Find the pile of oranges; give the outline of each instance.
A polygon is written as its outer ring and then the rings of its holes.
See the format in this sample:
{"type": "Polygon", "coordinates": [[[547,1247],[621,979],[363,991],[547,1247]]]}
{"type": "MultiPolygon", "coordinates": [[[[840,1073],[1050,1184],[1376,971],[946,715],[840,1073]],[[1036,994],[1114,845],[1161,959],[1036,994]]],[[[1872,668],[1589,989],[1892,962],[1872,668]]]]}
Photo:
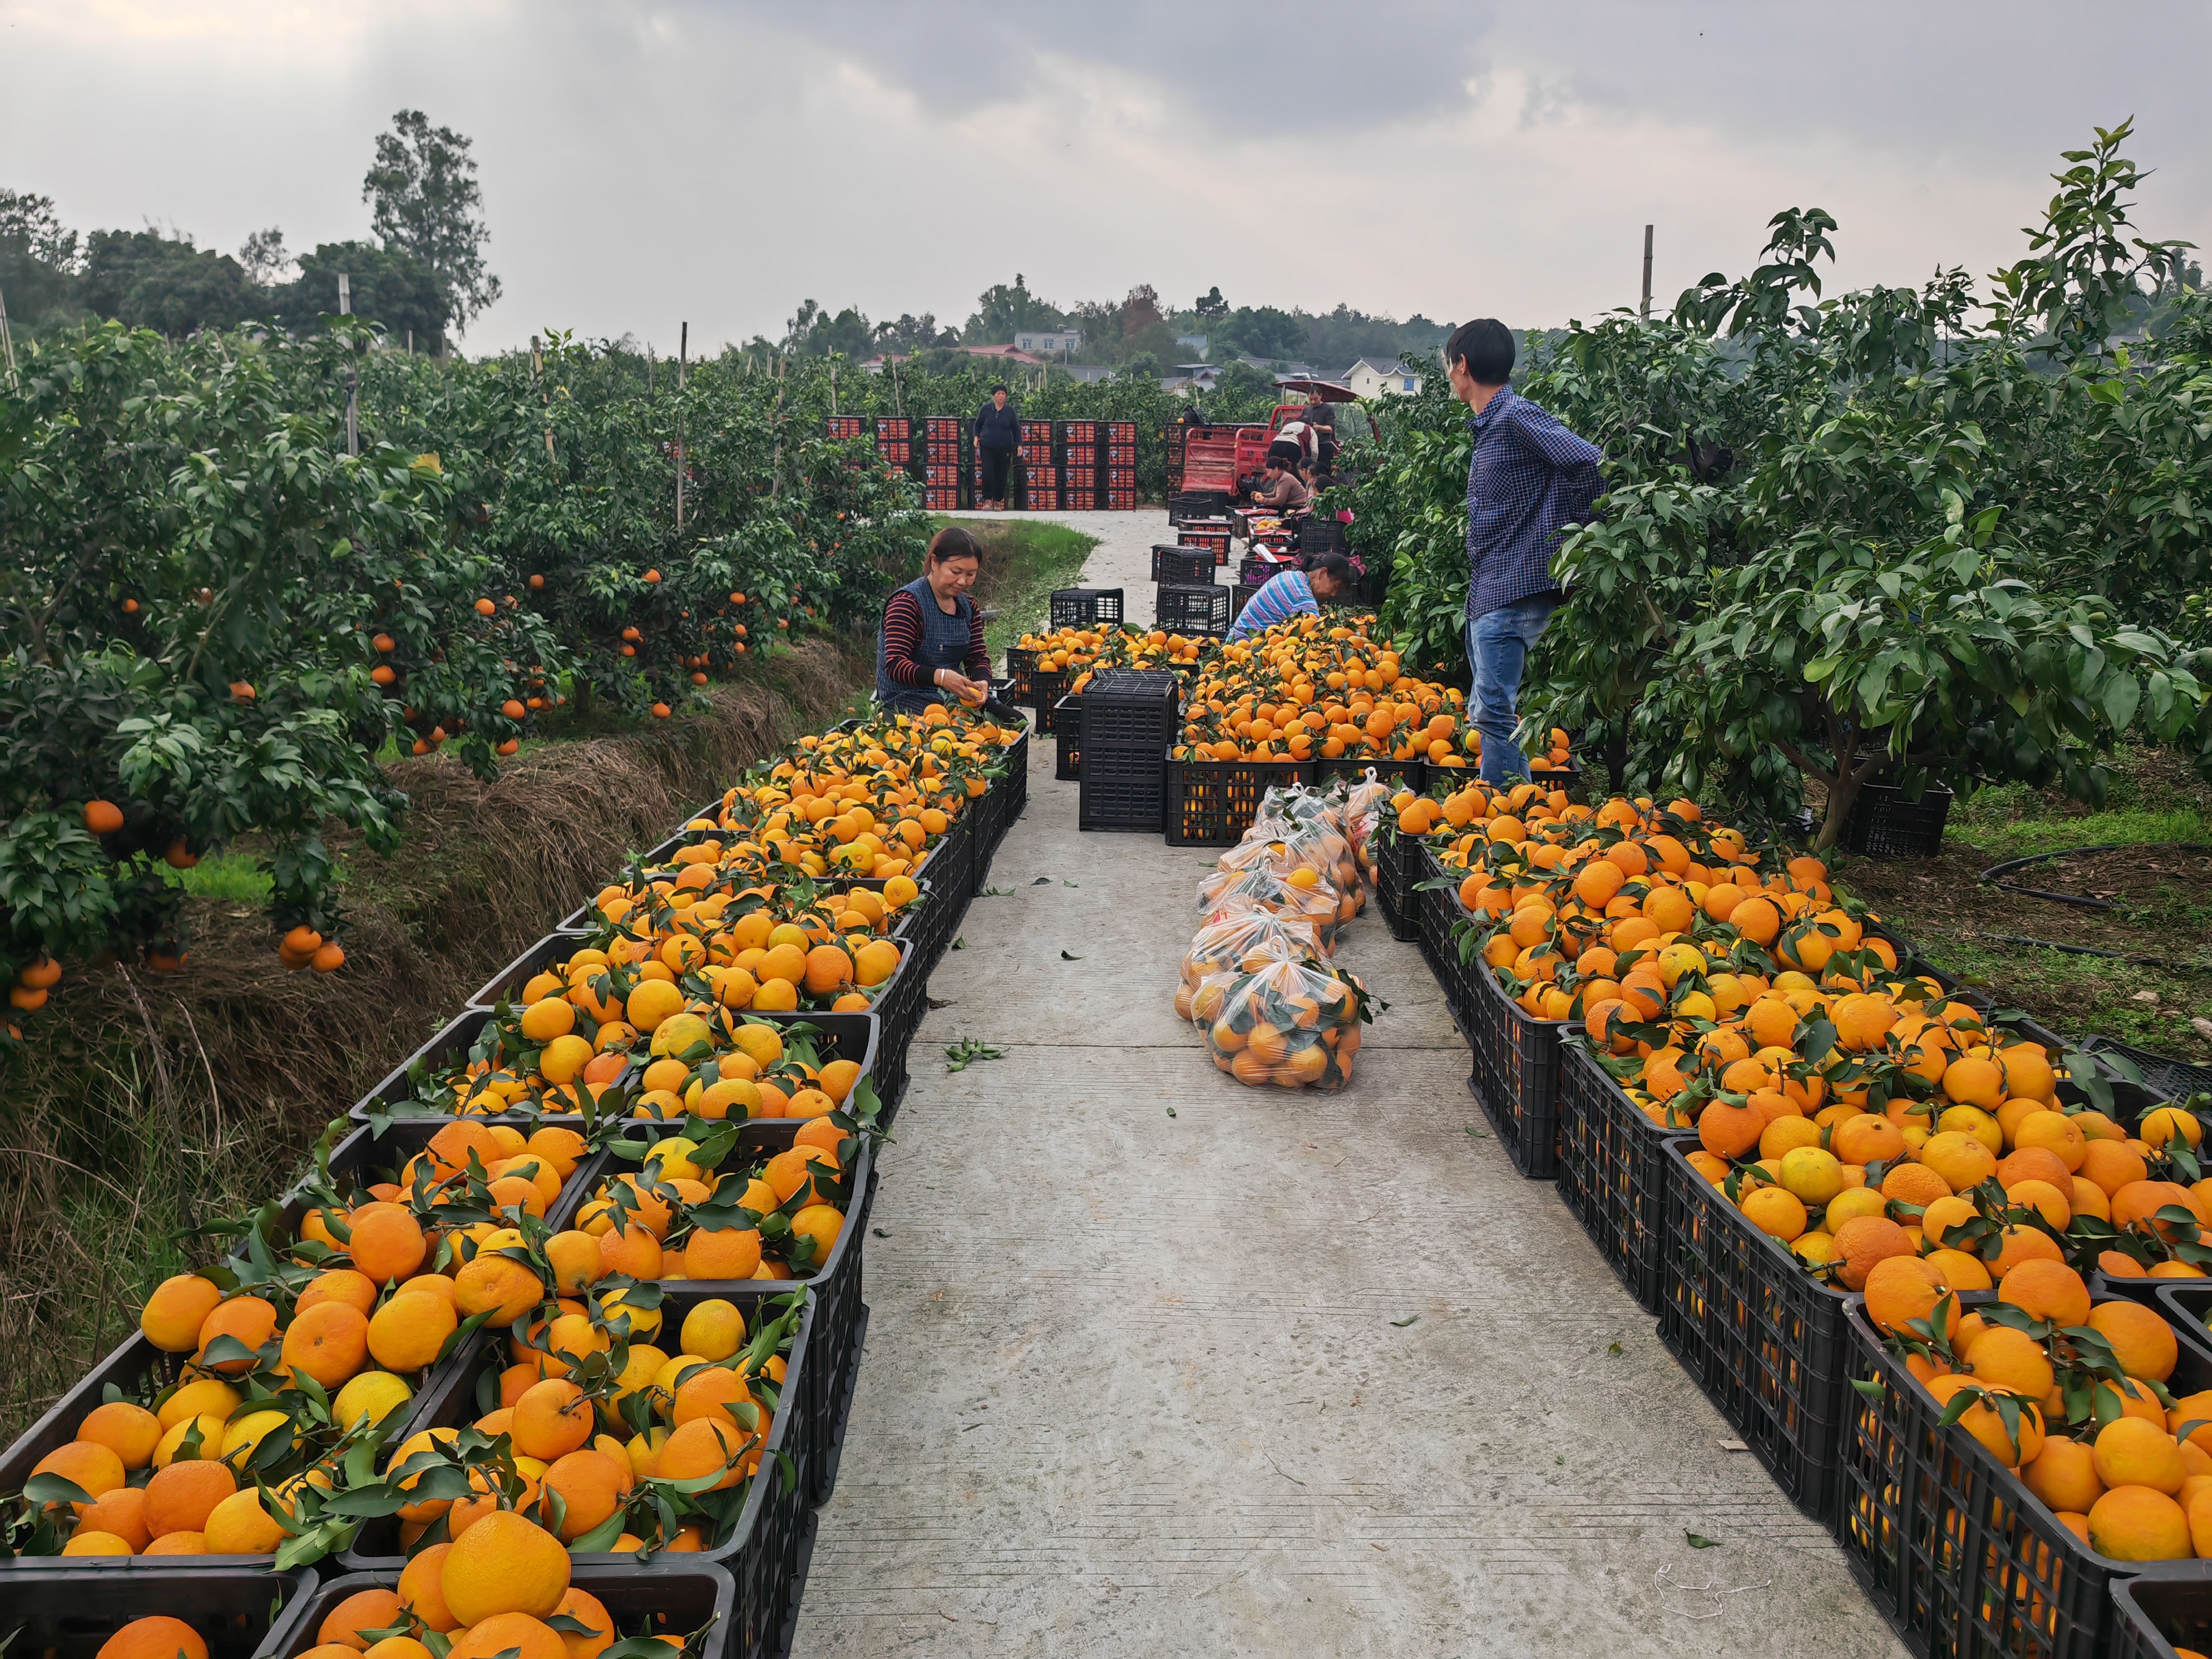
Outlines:
{"type": "MultiPolygon", "coordinates": [[[[2212,1557],[2212,1391],[2176,1397],[2165,1387],[2178,1365],[2177,1337],[2158,1312],[2128,1299],[2094,1302],[2082,1274],[2063,1263],[2038,1257],[2014,1265],[1993,1298],[1963,1308],[1958,1288],[1935,1261],[1905,1255],[1875,1264],[1865,1282],[1865,1312],[1921,1389],[2026,1485],[2067,1528],[2101,1555],[2121,1561],[2150,1561],[2212,1557]]],[[[1847,1525],[1879,1526],[1879,1517],[1864,1513],[1847,1517],[1847,1525]]]]}
{"type": "Polygon", "coordinates": [[[1280,623],[1246,640],[1225,644],[1206,664],[1188,692],[1173,758],[1264,763],[1344,757],[1431,761],[1445,766],[1465,766],[1459,742],[1462,691],[1407,675],[1395,650],[1367,635],[1368,617],[1336,624],[1310,616],[1280,623]]]}
{"type": "Polygon", "coordinates": [[[583,1552],[697,1551],[708,1547],[762,1462],[787,1373],[786,1358],[803,1308],[795,1297],[759,1303],[752,1317],[726,1298],[696,1298],[672,1327],[660,1291],[625,1280],[620,1289],[573,1288],[507,1325],[507,1364],[488,1352],[500,1403],[467,1425],[431,1425],[392,1449],[383,1474],[409,1501],[398,1510],[398,1544],[411,1558],[398,1593],[409,1606],[411,1585],[450,1577],[453,1562],[492,1546],[511,1559],[543,1552],[545,1541],[583,1552]],[[465,1470],[468,1496],[441,1498],[423,1480],[441,1468],[465,1470]],[[688,1493],[660,1483],[701,1481],[702,1489],[688,1493]],[[472,1544],[469,1540],[488,1522],[494,1530],[472,1544]]]}
{"type": "Polygon", "coordinates": [[[586,1148],[570,1130],[544,1127],[527,1139],[515,1128],[462,1121],[442,1127],[388,1180],[341,1191],[326,1178],[311,1185],[299,1235],[280,1262],[256,1247],[229,1267],[230,1289],[207,1274],[176,1274],[158,1286],[141,1310],[141,1334],[160,1352],[182,1357],[173,1381],[149,1373],[137,1396],[109,1400],[86,1414],[71,1439],[39,1462],[35,1474],[59,1477],[76,1490],[40,1508],[66,1554],[271,1554],[289,1534],[272,1509],[304,1532],[340,1479],[346,1451],[364,1437],[387,1431],[410,1407],[425,1369],[446,1356],[491,1266],[557,1200],[586,1148]]]}
{"type": "Polygon", "coordinates": [[[1142,630],[1129,627],[1111,626],[1094,628],[1060,628],[1042,634],[1026,633],[1018,641],[1016,649],[1031,653],[1034,672],[1070,674],[1069,692],[1080,692],[1091,672],[1102,668],[1161,669],[1196,663],[1207,642],[1159,629],[1142,630]]]}
{"type": "Polygon", "coordinates": [[[1345,827],[1343,797],[1269,791],[1245,840],[1220,856],[1218,872],[1201,882],[1200,898],[1205,918],[1184,959],[1175,1004],[1179,1016],[1200,1025],[1217,1066],[1248,1085],[1334,1089],[1347,1084],[1374,1006],[1363,983],[1329,962],[1341,929],[1358,912],[1362,896],[1358,864],[1345,827]]]}

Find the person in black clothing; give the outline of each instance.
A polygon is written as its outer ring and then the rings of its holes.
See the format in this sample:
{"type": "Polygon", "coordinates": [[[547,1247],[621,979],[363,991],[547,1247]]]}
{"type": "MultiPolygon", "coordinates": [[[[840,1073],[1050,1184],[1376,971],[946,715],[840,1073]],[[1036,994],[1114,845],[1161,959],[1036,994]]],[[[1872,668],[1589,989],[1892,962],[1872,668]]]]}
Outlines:
{"type": "Polygon", "coordinates": [[[1018,447],[1020,428],[1018,415],[1011,404],[1008,388],[1002,383],[993,387],[990,402],[980,410],[973,427],[979,463],[978,507],[982,509],[1004,511],[1006,507],[1007,483],[1012,459],[1018,447]]]}

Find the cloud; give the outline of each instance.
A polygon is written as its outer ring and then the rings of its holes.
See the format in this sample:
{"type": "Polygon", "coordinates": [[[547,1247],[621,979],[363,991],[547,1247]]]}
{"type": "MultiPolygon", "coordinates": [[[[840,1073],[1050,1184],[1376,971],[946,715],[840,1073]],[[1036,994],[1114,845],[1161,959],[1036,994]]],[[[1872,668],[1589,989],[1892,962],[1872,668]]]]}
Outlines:
{"type": "Polygon", "coordinates": [[[2138,219],[2154,233],[2212,240],[2212,163],[2198,143],[2195,72],[2212,43],[2212,13],[2172,4],[2131,7],[2123,25],[2051,5],[1861,3],[1850,11],[1723,3],[1157,5],[814,4],[463,0],[337,9],[260,0],[0,0],[0,184],[50,192],[76,226],[172,222],[222,248],[275,222],[296,249],[368,232],[359,188],[376,132],[403,106],[474,136],[503,301],[471,331],[472,349],[512,345],[546,325],[671,345],[686,319],[696,349],[780,331],[801,299],[962,321],[983,289],[1017,272],[1063,305],[1149,283],[1182,304],[1216,283],[1232,301],[1549,324],[1635,301],[1644,223],[1656,223],[1660,300],[1710,270],[1747,269],[1777,208],[1819,204],[1841,219],[1841,282],[1920,282],[1940,263],[1981,273],[2016,255],[2063,148],[2134,111],[2138,159],[2156,167],[2138,219]]]}

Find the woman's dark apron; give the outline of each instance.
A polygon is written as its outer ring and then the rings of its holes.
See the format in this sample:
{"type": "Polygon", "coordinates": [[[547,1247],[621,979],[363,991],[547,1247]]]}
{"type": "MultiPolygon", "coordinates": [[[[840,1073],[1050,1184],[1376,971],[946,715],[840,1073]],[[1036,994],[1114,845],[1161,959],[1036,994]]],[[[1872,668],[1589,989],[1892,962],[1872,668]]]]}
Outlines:
{"type": "MultiPolygon", "coordinates": [[[[973,605],[969,597],[961,596],[952,614],[945,613],[926,578],[917,578],[902,590],[915,598],[922,619],[922,636],[917,653],[918,663],[933,674],[939,668],[961,671],[972,645],[973,605]]],[[[875,696],[878,703],[893,714],[921,714],[931,703],[951,701],[934,687],[917,688],[902,685],[889,678],[884,646],[879,634],[875,696]]]]}

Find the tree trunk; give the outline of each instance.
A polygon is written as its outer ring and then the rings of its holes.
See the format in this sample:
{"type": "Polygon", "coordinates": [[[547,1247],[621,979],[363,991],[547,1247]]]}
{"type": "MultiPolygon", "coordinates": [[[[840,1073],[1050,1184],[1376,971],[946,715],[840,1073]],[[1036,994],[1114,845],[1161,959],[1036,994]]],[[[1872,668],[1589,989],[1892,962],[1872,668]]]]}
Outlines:
{"type": "Polygon", "coordinates": [[[1604,755],[1610,779],[1610,791],[1613,795],[1622,796],[1626,793],[1626,773],[1628,749],[1628,719],[1624,714],[1618,724],[1608,726],[1604,755]]]}

